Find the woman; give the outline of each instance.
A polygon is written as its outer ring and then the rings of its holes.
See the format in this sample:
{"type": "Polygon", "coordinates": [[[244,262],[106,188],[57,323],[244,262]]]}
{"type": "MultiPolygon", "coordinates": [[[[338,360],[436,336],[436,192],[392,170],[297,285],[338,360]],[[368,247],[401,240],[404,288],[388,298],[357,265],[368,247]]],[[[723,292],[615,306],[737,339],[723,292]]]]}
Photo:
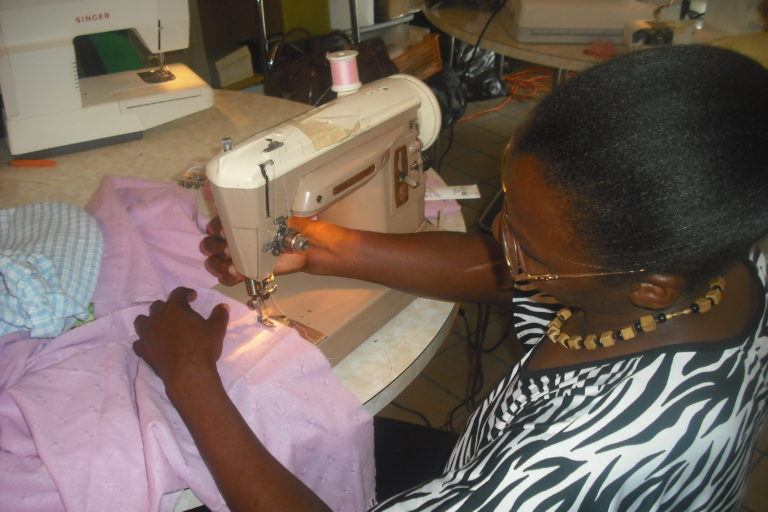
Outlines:
{"type": "MultiPolygon", "coordinates": [[[[765,259],[750,249],[768,230],[768,211],[761,202],[768,195],[768,71],[752,61],[727,50],[692,46],[646,50],[621,57],[582,73],[544,99],[508,149],[502,171],[505,200],[495,237],[442,233],[386,235],[346,230],[320,222],[295,222],[313,244],[306,254],[283,257],[278,270],[334,274],[371,280],[430,296],[469,301],[515,301],[517,337],[530,348],[520,364],[501,381],[470,419],[441,476],[376,506],[375,510],[738,510],[749,457],[765,415],[768,392],[768,338],[765,313],[765,259]]],[[[271,458],[241,420],[224,393],[214,367],[226,326],[226,313],[220,308],[206,321],[190,310],[188,291],[179,288],[166,303],[155,303],[149,317],[138,316],[136,350],[164,379],[169,395],[187,424],[230,506],[236,510],[321,510],[324,505],[271,458]]],[[[238,282],[216,224],[203,244],[209,269],[227,283],[238,282]]]]}

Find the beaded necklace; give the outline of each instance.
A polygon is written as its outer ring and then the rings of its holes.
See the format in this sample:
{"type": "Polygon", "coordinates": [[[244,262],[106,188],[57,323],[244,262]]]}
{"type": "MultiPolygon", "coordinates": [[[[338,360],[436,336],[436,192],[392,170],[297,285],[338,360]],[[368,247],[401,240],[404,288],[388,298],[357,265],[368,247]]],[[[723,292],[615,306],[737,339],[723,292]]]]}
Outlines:
{"type": "Polygon", "coordinates": [[[584,336],[571,336],[566,333],[562,332],[563,323],[572,316],[572,310],[566,307],[558,311],[554,319],[547,325],[546,335],[551,341],[571,350],[579,350],[583,348],[593,350],[600,346],[607,347],[614,345],[616,341],[629,340],[642,333],[654,331],[659,324],[678,317],[694,313],[699,314],[705,313],[721,302],[723,292],[725,288],[725,280],[723,276],[718,276],[709,282],[709,291],[702,297],[694,301],[691,305],[684,309],[673,313],[660,313],[655,316],[651,314],[642,316],[633,324],[621,329],[605,331],[599,335],[591,334],[584,336]]]}

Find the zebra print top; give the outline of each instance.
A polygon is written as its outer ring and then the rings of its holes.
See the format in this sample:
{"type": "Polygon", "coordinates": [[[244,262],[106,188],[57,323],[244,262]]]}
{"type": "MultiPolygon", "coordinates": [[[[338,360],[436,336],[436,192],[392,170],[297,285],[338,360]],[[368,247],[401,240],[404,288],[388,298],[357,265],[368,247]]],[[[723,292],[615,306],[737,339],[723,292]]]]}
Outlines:
{"type": "MultiPolygon", "coordinates": [[[[596,363],[539,371],[526,369],[531,350],[472,415],[440,478],[405,492],[378,505],[374,510],[463,511],[724,511],[739,510],[751,454],[766,413],[768,394],[768,330],[764,292],[762,303],[748,332],[738,338],[715,344],[681,344],[596,363]]],[[[516,331],[520,340],[533,348],[542,340],[544,327],[559,306],[545,298],[533,295],[516,299],[516,331]]],[[[756,252],[750,258],[766,292],[766,257],[756,252]]]]}

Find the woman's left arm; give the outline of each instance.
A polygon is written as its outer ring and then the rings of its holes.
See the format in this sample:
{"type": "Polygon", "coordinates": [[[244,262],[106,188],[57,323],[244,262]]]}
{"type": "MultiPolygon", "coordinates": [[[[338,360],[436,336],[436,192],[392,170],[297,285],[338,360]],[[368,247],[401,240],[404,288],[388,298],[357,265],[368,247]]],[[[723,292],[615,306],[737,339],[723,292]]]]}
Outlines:
{"type": "Polygon", "coordinates": [[[197,297],[193,289],[177,288],[170,295],[167,301],[157,301],[150,306],[150,314],[137,316],[134,323],[139,340],[134,343],[134,351],[151,366],[164,382],[167,395],[182,417],[229,507],[234,511],[270,511],[274,510],[325,511],[330,509],[314,493],[280,464],[266,449],[253,433],[226,393],[216,368],[216,362],[221,354],[228,318],[228,308],[222,304],[215,307],[207,320],[191,309],[189,302],[197,297]]]}

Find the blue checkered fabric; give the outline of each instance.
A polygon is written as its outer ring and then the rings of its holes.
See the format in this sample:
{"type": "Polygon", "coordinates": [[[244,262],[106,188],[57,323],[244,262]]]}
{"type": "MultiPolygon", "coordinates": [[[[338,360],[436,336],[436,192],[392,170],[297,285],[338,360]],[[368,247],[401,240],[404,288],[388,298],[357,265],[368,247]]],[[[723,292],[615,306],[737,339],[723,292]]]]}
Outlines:
{"type": "Polygon", "coordinates": [[[73,325],[76,320],[88,319],[88,306],[95,288],[100,266],[103,241],[96,221],[82,209],[64,203],[37,203],[0,210],[0,335],[17,331],[30,331],[31,337],[44,338],[56,336],[73,325]]]}

